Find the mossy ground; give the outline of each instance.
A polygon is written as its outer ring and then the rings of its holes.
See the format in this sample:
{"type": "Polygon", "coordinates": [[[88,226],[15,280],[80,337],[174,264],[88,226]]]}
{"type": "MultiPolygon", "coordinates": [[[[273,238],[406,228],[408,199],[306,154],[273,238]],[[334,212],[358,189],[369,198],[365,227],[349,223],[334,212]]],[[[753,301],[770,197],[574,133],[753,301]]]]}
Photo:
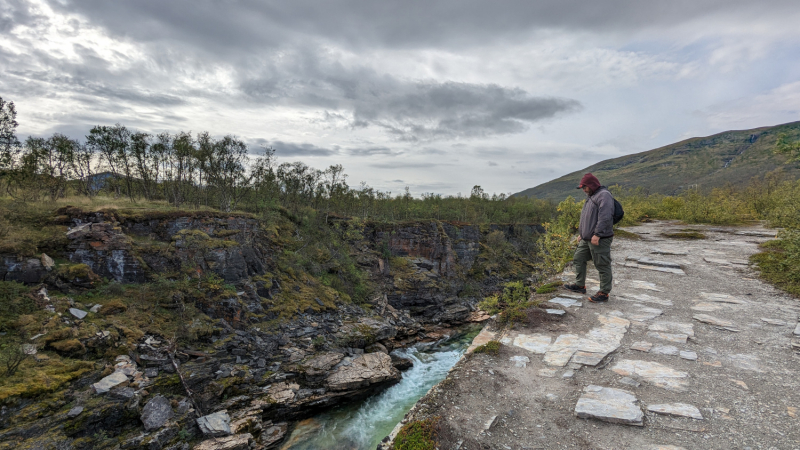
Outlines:
{"type": "Polygon", "coordinates": [[[641,240],[641,236],[635,233],[619,228],[614,228],[614,237],[620,239],[641,240]]]}
{"type": "Polygon", "coordinates": [[[0,377],[0,405],[8,399],[15,397],[29,398],[56,391],[63,387],[69,382],[77,379],[95,369],[95,363],[62,357],[55,353],[48,353],[46,360],[38,362],[33,358],[28,358],[21,366],[15,375],[8,377],[0,377]]]}
{"type": "Polygon", "coordinates": [[[433,417],[422,420],[410,422],[402,427],[395,438],[392,449],[395,450],[432,450],[436,449],[436,436],[440,419],[439,417],[433,417]]]}
{"type": "Polygon", "coordinates": [[[683,230],[675,232],[667,233],[662,233],[663,236],[666,237],[678,239],[695,240],[706,239],[706,235],[696,230],[683,230]]]}
{"type": "Polygon", "coordinates": [[[160,280],[156,282],[138,285],[123,285],[107,283],[71,298],[54,292],[50,293],[49,302],[61,316],[49,312],[39,307],[32,288],[14,282],[0,282],[0,295],[6,304],[12,306],[0,313],[0,324],[6,332],[0,338],[0,349],[14,349],[25,343],[36,346],[37,354],[26,359],[14,375],[0,378],[0,404],[14,397],[31,397],[58,390],[70,382],[92,371],[102,369],[103,365],[94,362],[108,361],[135,348],[141,338],[150,334],[177,341],[179,345],[202,346],[205,339],[215,332],[215,322],[196,308],[192,302],[175,303],[176,298],[184,299],[193,296],[213,294],[200,283],[160,280]],[[71,307],[87,311],[91,305],[102,305],[97,313],[90,313],[82,320],[75,319],[68,311],[71,307]],[[34,341],[29,338],[42,334],[34,341]]]}

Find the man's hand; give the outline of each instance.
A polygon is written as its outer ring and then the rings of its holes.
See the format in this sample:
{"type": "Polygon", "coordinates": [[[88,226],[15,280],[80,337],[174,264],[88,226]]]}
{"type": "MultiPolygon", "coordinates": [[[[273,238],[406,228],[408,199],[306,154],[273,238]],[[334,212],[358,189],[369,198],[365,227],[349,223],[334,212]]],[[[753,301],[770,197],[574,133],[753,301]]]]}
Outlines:
{"type": "Polygon", "coordinates": [[[596,235],[593,235],[591,239],[591,244],[594,245],[599,245],[600,239],[600,237],[596,235]]]}

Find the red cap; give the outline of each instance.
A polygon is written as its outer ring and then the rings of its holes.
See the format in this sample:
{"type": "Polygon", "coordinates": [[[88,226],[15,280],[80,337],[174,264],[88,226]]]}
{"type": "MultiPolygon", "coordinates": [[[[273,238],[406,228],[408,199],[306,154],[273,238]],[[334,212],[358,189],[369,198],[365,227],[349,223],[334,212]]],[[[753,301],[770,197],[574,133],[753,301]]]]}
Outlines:
{"type": "Polygon", "coordinates": [[[582,178],[577,188],[580,189],[585,186],[589,187],[592,191],[596,191],[601,185],[598,179],[591,173],[586,173],[582,178]]]}

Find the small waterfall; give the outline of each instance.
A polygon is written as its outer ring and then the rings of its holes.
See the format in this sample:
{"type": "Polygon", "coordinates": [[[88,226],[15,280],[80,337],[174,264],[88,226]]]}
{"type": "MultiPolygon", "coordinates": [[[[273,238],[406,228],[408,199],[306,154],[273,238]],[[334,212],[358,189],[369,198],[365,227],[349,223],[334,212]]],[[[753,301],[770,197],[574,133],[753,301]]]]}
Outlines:
{"type": "Polygon", "coordinates": [[[383,437],[389,434],[416,402],[436,384],[443,380],[449,371],[459,359],[479,330],[479,328],[452,340],[445,342],[437,342],[435,346],[421,345],[394,351],[399,356],[413,360],[414,366],[405,372],[400,382],[358,404],[350,405],[327,412],[310,419],[299,422],[281,449],[286,450],[374,450],[383,437]]]}

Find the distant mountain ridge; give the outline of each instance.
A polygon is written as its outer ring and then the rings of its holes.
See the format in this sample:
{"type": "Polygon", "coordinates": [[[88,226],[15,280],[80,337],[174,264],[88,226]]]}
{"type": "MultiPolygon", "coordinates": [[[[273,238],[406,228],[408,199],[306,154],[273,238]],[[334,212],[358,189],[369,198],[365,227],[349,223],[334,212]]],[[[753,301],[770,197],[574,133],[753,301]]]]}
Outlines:
{"type": "Polygon", "coordinates": [[[800,140],[800,121],[775,126],[722,132],[711,136],[692,138],[652,150],[603,161],[518,193],[514,196],[526,196],[559,201],[570,195],[577,196],[575,188],[583,174],[590,172],[596,175],[603,185],[610,186],[616,184],[629,188],[641,187],[648,193],[677,194],[694,185],[704,191],[730,183],[737,184],[747,183],[752,177],[783,167],[786,174],[792,178],[800,178],[800,170],[795,163],[786,164],[787,158],[783,155],[776,155],[773,150],[778,134],[785,133],[791,140],[800,140]]]}

